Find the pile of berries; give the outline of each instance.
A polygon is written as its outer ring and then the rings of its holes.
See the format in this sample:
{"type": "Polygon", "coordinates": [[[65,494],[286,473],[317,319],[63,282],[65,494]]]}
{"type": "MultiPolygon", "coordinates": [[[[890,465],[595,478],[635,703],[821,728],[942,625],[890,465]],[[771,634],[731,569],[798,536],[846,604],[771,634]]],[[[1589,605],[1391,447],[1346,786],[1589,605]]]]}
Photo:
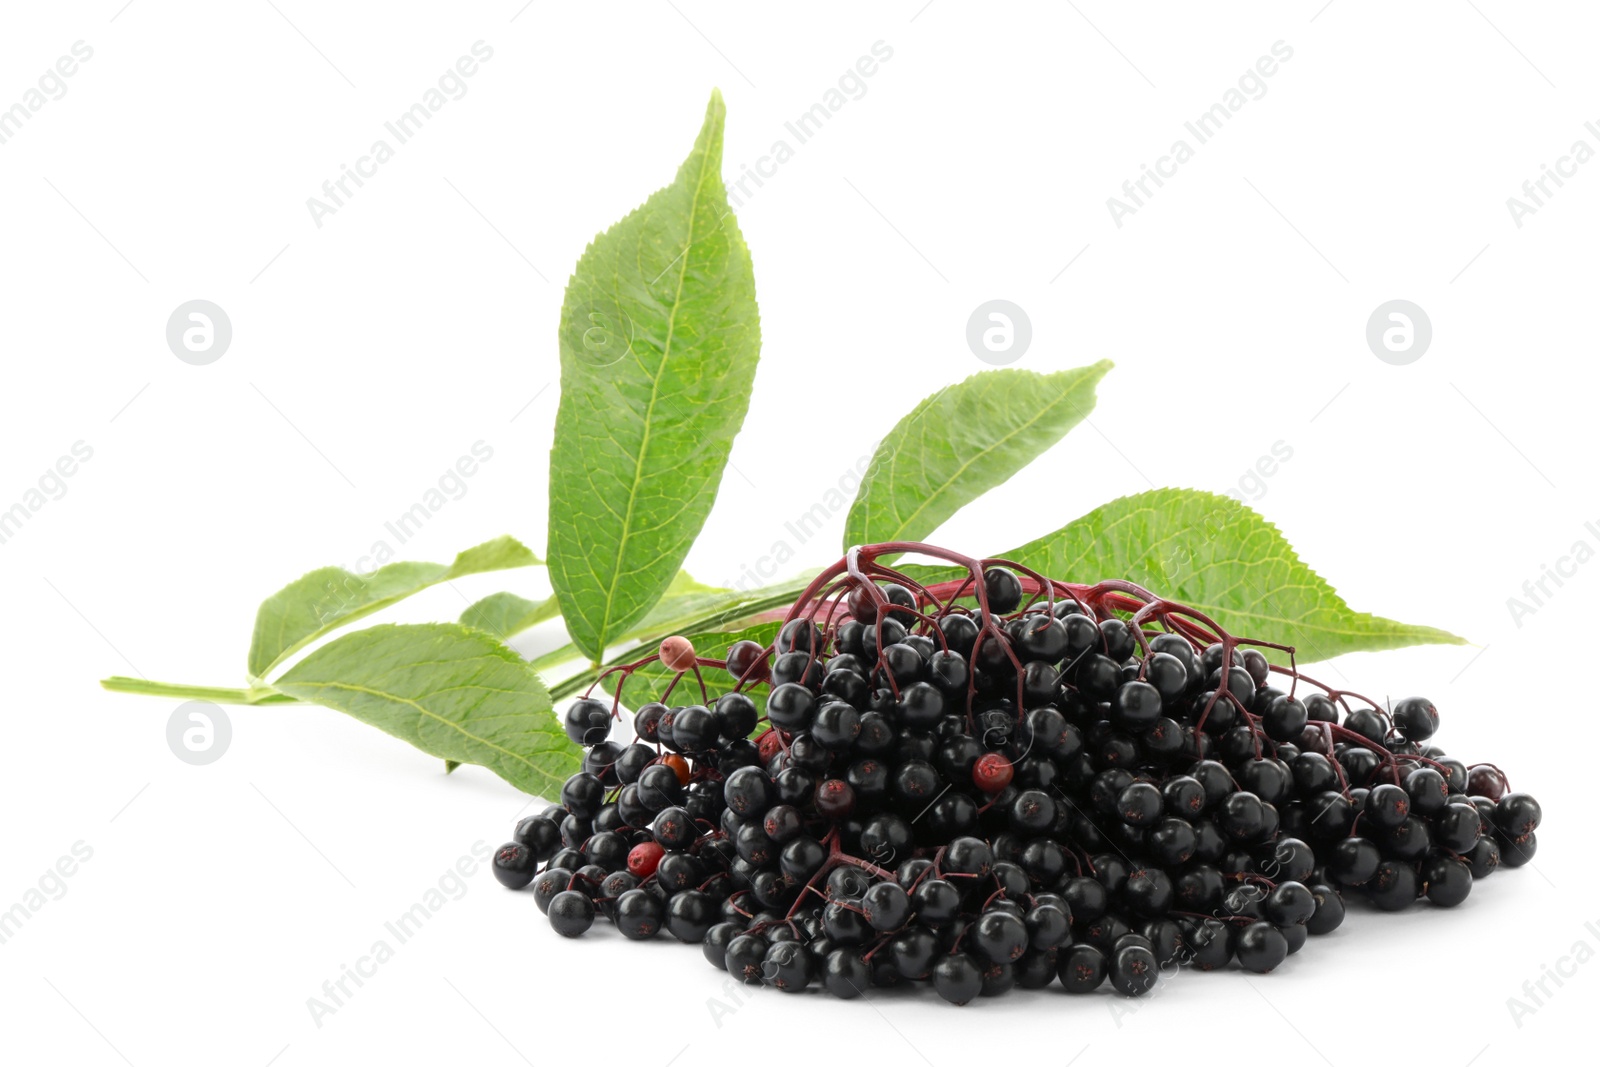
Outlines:
{"type": "Polygon", "coordinates": [[[531,893],[557,933],[578,937],[602,914],[630,940],[669,936],[702,946],[706,959],[743,981],[796,992],[816,985],[847,999],[874,987],[925,981],[950,1003],[1058,982],[1075,994],[1109,984],[1122,995],[1143,995],[1176,966],[1267,972],[1343,921],[1348,896],[1386,910],[1460,904],[1475,880],[1533,857],[1541,808],[1491,764],[1468,765],[1431,744],[1439,716],[1429,700],[1408,697],[1387,708],[1300,675],[1289,648],[1233,638],[1203,614],[1122,581],[1084,587],[1050,580],[1003,560],[972,560],[922,544],[860,547],[821,574],[791,610],[770,646],[740,641],[722,659],[700,658],[683,637],[668,638],[657,655],[614,669],[616,697],[579,699],[565,711],[567,735],[587,748],[583,771],[565,782],[559,804],[521,821],[493,861],[500,882],[531,893]],[[678,674],[662,699],[636,708],[630,745],[609,739],[628,676],[655,660],[678,674]],[[967,576],[925,587],[877,558],[911,550],[958,564],[967,576]],[[670,703],[680,682],[700,703],[670,703]],[[730,679],[713,699],[706,672],[730,679]]]}

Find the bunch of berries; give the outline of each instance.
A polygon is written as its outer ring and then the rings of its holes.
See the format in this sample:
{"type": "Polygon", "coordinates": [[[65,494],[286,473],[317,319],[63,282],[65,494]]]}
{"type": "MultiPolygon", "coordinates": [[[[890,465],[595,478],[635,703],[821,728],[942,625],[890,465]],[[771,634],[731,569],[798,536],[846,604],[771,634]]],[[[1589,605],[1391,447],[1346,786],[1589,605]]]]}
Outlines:
{"type": "Polygon", "coordinates": [[[1107,982],[1122,995],[1143,995],[1176,966],[1267,972],[1343,921],[1347,896],[1386,910],[1460,904],[1475,880],[1533,857],[1541,808],[1493,766],[1452,759],[1431,741],[1440,721],[1431,701],[1412,697],[1387,706],[1311,681],[1295,668],[1292,648],[1234,638],[1203,614],[1123,581],[1073,586],[1000,560],[973,560],[917,543],[859,547],[811,583],[768,645],[739,641],[720,659],[699,657],[684,637],[669,638],[655,655],[613,669],[615,697],[579,699],[564,712],[568,737],[587,748],[583,771],[565,782],[559,804],[520,822],[493,862],[500,882],[531,893],[557,933],[577,937],[602,915],[630,940],[668,935],[701,946],[708,961],[743,981],[795,992],[818,986],[847,999],[874,987],[924,981],[950,1003],[1058,982],[1070,993],[1089,993],[1107,982]],[[631,744],[610,740],[628,677],[655,660],[677,674],[661,699],[636,708],[631,744]],[[926,586],[877,560],[914,551],[956,564],[966,575],[926,586]],[[697,689],[700,703],[672,703],[678,686],[697,689]],[[706,676],[728,678],[713,698],[706,676]]]}

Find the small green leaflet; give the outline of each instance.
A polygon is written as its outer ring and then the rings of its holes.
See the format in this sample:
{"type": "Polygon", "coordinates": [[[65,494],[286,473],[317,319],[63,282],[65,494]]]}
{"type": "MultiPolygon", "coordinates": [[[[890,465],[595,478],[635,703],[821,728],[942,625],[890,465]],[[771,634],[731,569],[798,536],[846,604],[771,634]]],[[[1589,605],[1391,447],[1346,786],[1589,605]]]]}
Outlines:
{"type": "Polygon", "coordinates": [[[573,643],[596,662],[650,610],[670,584],[712,507],[734,437],[744,420],[759,353],[759,330],[752,262],[726,198],[721,176],[725,105],[715,92],[694,148],[671,183],[589,245],[568,284],[560,322],[561,393],[550,465],[549,569],[573,643]]]}
{"type": "Polygon", "coordinates": [[[537,602],[509,592],[499,592],[488,596],[474,603],[461,613],[460,622],[464,625],[484,631],[505,640],[539,623],[560,616],[559,601],[553,596],[537,602]]]}
{"type": "Polygon", "coordinates": [[[312,641],[338,627],[379,610],[439,582],[470,574],[534,565],[541,562],[528,548],[507,535],[459,553],[452,565],[397,561],[363,576],[339,567],[325,567],[307,573],[268,598],[258,609],[248,660],[249,675],[259,680],[289,656],[312,641]]]}
{"type": "Polygon", "coordinates": [[[448,762],[482,764],[524,792],[555,797],[566,778],[581,768],[582,751],[568,740],[552,711],[552,701],[542,681],[526,661],[488,634],[453,623],[411,625],[381,625],[343,635],[311,653],[273,684],[283,693],[341,710],[408,742],[424,752],[448,762]]]}
{"type": "Polygon", "coordinates": [[[879,445],[846,519],[844,546],[925,539],[967,503],[1009,479],[1083,420],[1095,405],[1095,386],[1113,365],[1104,360],[1090,366],[1048,374],[1016,369],[986,370],[924,399],[892,429],[879,445]]]}
{"type": "MultiPolygon", "coordinates": [[[[770,645],[777,635],[780,624],[772,621],[736,630],[700,634],[693,639],[698,655],[723,660],[729,647],[740,640],[753,640],[764,646],[770,645]]],[[[624,687],[622,702],[631,709],[660,698],[676,674],[656,661],[635,670],[624,687]]],[[[692,672],[684,676],[673,691],[672,701],[678,704],[698,702],[702,699],[699,684],[692,672]]],[[[701,668],[700,672],[712,697],[730,690],[734,683],[725,671],[715,668],[701,668]]],[[[744,690],[756,704],[759,712],[764,715],[768,685],[746,685],[744,690]]],[[[616,693],[616,681],[614,676],[600,685],[609,693],[616,693]]]]}
{"type": "Polygon", "coordinates": [[[1050,534],[1000,556],[1059,579],[1089,584],[1108,578],[1124,578],[1204,612],[1235,635],[1295,646],[1300,662],[1315,662],[1353,651],[1374,651],[1427,643],[1464,644],[1464,639],[1434,628],[1403,623],[1352,610],[1324,579],[1303,563],[1276,527],[1256,512],[1231,498],[1194,490],[1168,488],[1116,499],[1050,534]]]}

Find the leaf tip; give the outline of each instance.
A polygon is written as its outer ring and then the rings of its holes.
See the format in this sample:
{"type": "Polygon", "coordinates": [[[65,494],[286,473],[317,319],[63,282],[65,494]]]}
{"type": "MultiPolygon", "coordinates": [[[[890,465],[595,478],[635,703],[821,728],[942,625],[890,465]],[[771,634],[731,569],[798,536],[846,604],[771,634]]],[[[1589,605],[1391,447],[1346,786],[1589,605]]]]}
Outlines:
{"type": "Polygon", "coordinates": [[[726,112],[726,104],[719,88],[713,88],[706,110],[701,133],[702,140],[708,138],[719,146],[720,156],[720,144],[725,124],[726,112]]]}
{"type": "Polygon", "coordinates": [[[1103,358],[1091,364],[1069,371],[1060,372],[1064,374],[1078,374],[1091,390],[1097,386],[1115,366],[1114,360],[1103,358]]]}

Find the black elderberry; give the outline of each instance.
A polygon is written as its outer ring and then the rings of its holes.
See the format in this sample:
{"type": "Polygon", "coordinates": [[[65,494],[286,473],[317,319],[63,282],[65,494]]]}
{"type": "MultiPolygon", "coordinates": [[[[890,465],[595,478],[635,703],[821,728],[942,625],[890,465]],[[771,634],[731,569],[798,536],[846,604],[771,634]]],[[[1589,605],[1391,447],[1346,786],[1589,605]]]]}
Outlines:
{"type": "Polygon", "coordinates": [[[680,891],[690,889],[700,884],[705,879],[707,872],[698,859],[686,853],[672,853],[663,857],[658,864],[655,873],[656,883],[676,895],[680,891]]]}
{"type": "Polygon", "coordinates": [[[1445,907],[1453,907],[1465,900],[1471,890],[1473,878],[1471,869],[1467,862],[1450,853],[1434,853],[1422,865],[1420,874],[1422,894],[1433,904],[1445,907]]]}
{"type": "Polygon", "coordinates": [[[556,894],[550,901],[547,914],[551,926],[559,934],[565,937],[576,937],[587,931],[593,924],[596,913],[595,903],[584,893],[569,889],[556,894]]]}
{"type": "Polygon", "coordinates": [[[1107,962],[1103,953],[1092,945],[1080,942],[1066,947],[1058,957],[1058,977],[1063,987],[1070,993],[1091,993],[1102,984],[1106,976],[1107,962]]]}
{"type": "Polygon", "coordinates": [[[1022,585],[1015,573],[1004,567],[994,566],[986,569],[983,573],[983,582],[989,610],[997,614],[1008,614],[1014,611],[1020,606],[1023,593],[1022,585]]]}
{"type": "Polygon", "coordinates": [[[1252,793],[1240,791],[1230,794],[1219,807],[1218,826],[1235,841],[1247,842],[1259,840],[1267,823],[1266,806],[1260,798],[1252,793]]]}
{"type": "Polygon", "coordinates": [[[1138,646],[1132,630],[1123,620],[1115,618],[1101,620],[1099,626],[1102,648],[1105,655],[1113,661],[1120,664],[1133,656],[1138,646]]]}
{"type": "Polygon", "coordinates": [[[1262,728],[1274,741],[1289,742],[1298,738],[1309,721],[1309,712],[1302,702],[1285,694],[1274,698],[1262,714],[1262,728]]]}
{"type": "Polygon", "coordinates": [[[839,700],[833,700],[823,704],[817,712],[811,727],[811,737],[827,749],[837,751],[849,748],[859,735],[861,714],[853,705],[839,700]]]}
{"type": "Polygon", "coordinates": [[[827,954],[822,970],[821,979],[823,986],[833,995],[842,999],[851,999],[864,994],[871,981],[871,969],[857,950],[846,948],[837,948],[827,954]]]}
{"type": "Polygon", "coordinates": [[[610,731],[612,722],[612,710],[609,704],[595,699],[585,698],[573,702],[565,711],[563,721],[566,734],[573,743],[581,745],[594,745],[605,741],[610,731]]]}
{"type": "Polygon", "coordinates": [[[1379,712],[1368,708],[1360,708],[1349,713],[1345,718],[1343,727],[1375,743],[1382,744],[1388,733],[1388,723],[1379,712]]]}
{"type": "Polygon", "coordinates": [[[1257,973],[1267,973],[1282,963],[1288,954],[1288,944],[1282,932],[1269,921],[1259,921],[1250,924],[1238,933],[1234,946],[1234,953],[1242,968],[1257,973]]]}
{"type": "Polygon", "coordinates": [[[1141,731],[1153,726],[1162,714],[1163,700],[1159,691],[1148,682],[1132,681],[1119,687],[1112,705],[1110,721],[1119,728],[1130,731],[1141,731]]]}
{"type": "Polygon", "coordinates": [[[1409,741],[1418,742],[1425,741],[1435,733],[1439,724],[1438,712],[1430,700],[1420,697],[1410,697],[1395,703],[1390,712],[1394,725],[1409,741]]]}
{"type": "Polygon", "coordinates": [[[1468,863],[1474,879],[1485,877],[1497,870],[1501,861],[1500,848],[1492,836],[1480,837],[1464,857],[1468,863]]]}
{"type": "Polygon", "coordinates": [[[1316,909],[1316,900],[1310,890],[1299,881],[1282,881],[1269,892],[1262,905],[1263,917],[1280,927],[1304,924],[1312,918],[1316,909]]]}
{"type": "Polygon", "coordinates": [[[656,758],[657,754],[648,744],[634,743],[625,747],[618,756],[613,767],[619,781],[626,785],[636,783],[641,772],[656,758]]]}
{"type": "Polygon", "coordinates": [[[770,693],[767,703],[767,715],[772,724],[787,730],[799,730],[807,727],[816,709],[816,698],[809,688],[793,681],[776,686],[770,693]]]}
{"type": "MultiPolygon", "coordinates": [[[[727,673],[673,682],[681,704],[644,703],[633,716],[634,744],[612,742],[613,699],[609,691],[563,709],[563,727],[586,747],[557,804],[521,821],[492,862],[497,880],[530,891],[554,929],[578,937],[600,916],[634,941],[671,933],[738,980],[796,992],[816,984],[845,999],[872,988],[923,981],[953,1004],[1060,981],[1076,993],[1110,982],[1124,996],[1150,993],[1164,965],[1268,971],[1343,921],[1349,888],[1381,909],[1459,905],[1476,879],[1535,856],[1541,807],[1491,764],[1468,765],[1433,745],[1438,710],[1420,697],[1356,710],[1290,668],[1272,668],[1259,648],[1222,634],[1190,642],[1207,628],[1163,602],[1148,602],[1134,628],[1136,587],[1042,585],[1001,564],[984,569],[979,590],[969,580],[921,588],[875,563],[871,545],[856,553],[842,606],[833,584],[802,600],[770,646],[740,641],[726,652],[727,673]]],[[[659,658],[678,666],[683,649],[666,641],[659,658]]]]}
{"type": "Polygon", "coordinates": [[[1384,829],[1393,829],[1402,825],[1410,815],[1411,803],[1406,791],[1399,786],[1390,784],[1382,784],[1373,788],[1367,795],[1363,809],[1364,818],[1374,826],[1384,829]]]}
{"type": "Polygon", "coordinates": [[[684,791],[676,771],[666,764],[653,764],[641,772],[637,785],[638,801],[653,813],[681,803],[684,798],[684,791]]]}
{"type": "Polygon", "coordinates": [[[1122,896],[1133,912],[1145,918],[1158,918],[1166,914],[1174,903],[1175,893],[1172,881],[1162,868],[1140,868],[1130,873],[1122,891],[1122,896]]]}
{"type": "Polygon", "coordinates": [[[991,909],[981,914],[969,932],[969,940],[973,951],[981,958],[991,963],[1009,963],[1021,958],[1029,943],[1029,933],[1024,922],[1016,916],[1006,911],[991,909]]]}
{"type": "Polygon", "coordinates": [[[515,843],[523,846],[530,852],[535,863],[547,861],[560,846],[560,826],[542,815],[526,817],[518,822],[512,836],[515,843]]]}
{"type": "Polygon", "coordinates": [[[1433,839],[1438,846],[1458,854],[1465,854],[1477,843],[1482,827],[1481,819],[1476,808],[1467,804],[1449,804],[1435,818],[1433,824],[1433,839]]]}
{"type": "Polygon", "coordinates": [[[630,940],[648,940],[654,938],[663,926],[665,911],[664,905],[657,897],[641,889],[630,889],[617,898],[614,908],[614,921],[620,932],[630,940]]]}
{"type": "Polygon", "coordinates": [[[963,1005],[968,1003],[980,994],[984,987],[984,976],[982,968],[965,952],[956,952],[939,960],[932,973],[932,984],[940,997],[951,1004],[963,1005]]]}
{"type": "Polygon", "coordinates": [[[1345,914],[1344,902],[1335,889],[1327,885],[1320,884],[1309,887],[1316,902],[1316,909],[1312,918],[1305,924],[1309,934],[1318,935],[1329,933],[1342,924],[1345,914]]]}
{"type": "Polygon", "coordinates": [[[1501,797],[1494,807],[1494,825],[1507,836],[1519,837],[1531,834],[1537,829],[1542,819],[1542,809],[1533,797],[1525,793],[1511,793],[1501,797]]]}
{"type": "Polygon", "coordinates": [[[1116,803],[1117,814],[1130,826],[1146,826],[1154,824],[1163,812],[1165,803],[1161,791],[1150,783],[1141,781],[1130,784],[1119,793],[1116,803]]]}
{"type": "Polygon", "coordinates": [[[1147,994],[1154,988],[1160,977],[1159,965],[1151,948],[1136,944],[1127,946],[1117,951],[1110,961],[1109,976],[1114,988],[1125,996],[1138,996],[1147,994]]]}
{"type": "Polygon", "coordinates": [[[1090,653],[1078,661],[1075,678],[1078,689],[1086,696],[1095,701],[1109,701],[1115,694],[1120,681],[1120,670],[1117,662],[1099,653],[1090,653]]]}
{"type": "Polygon", "coordinates": [[[1531,861],[1537,850],[1537,835],[1531,832],[1524,835],[1514,836],[1497,829],[1495,833],[1495,840],[1500,850],[1500,864],[1508,868],[1517,868],[1531,861]]]}
{"type": "Polygon", "coordinates": [[[786,992],[800,992],[808,985],[812,977],[812,957],[806,948],[797,942],[782,942],[771,946],[763,963],[763,981],[768,985],[786,992]]]}
{"type": "Polygon", "coordinates": [[[522,889],[534,880],[538,860],[535,852],[526,845],[512,841],[500,847],[494,854],[492,867],[496,880],[510,889],[522,889]]]}
{"type": "Polygon", "coordinates": [[[1419,890],[1419,879],[1415,868],[1409,861],[1390,859],[1379,863],[1375,872],[1367,884],[1368,898],[1382,910],[1394,911],[1401,910],[1411,905],[1417,898],[1419,890]]]}
{"type": "Polygon", "coordinates": [[[780,655],[792,652],[819,652],[823,644],[821,632],[815,624],[805,619],[793,619],[782,626],[774,642],[774,650],[780,655]]]}
{"type": "Polygon", "coordinates": [[[753,700],[742,692],[724,694],[718,698],[713,709],[720,738],[726,742],[747,737],[756,727],[759,717],[757,708],[753,700]]]}

